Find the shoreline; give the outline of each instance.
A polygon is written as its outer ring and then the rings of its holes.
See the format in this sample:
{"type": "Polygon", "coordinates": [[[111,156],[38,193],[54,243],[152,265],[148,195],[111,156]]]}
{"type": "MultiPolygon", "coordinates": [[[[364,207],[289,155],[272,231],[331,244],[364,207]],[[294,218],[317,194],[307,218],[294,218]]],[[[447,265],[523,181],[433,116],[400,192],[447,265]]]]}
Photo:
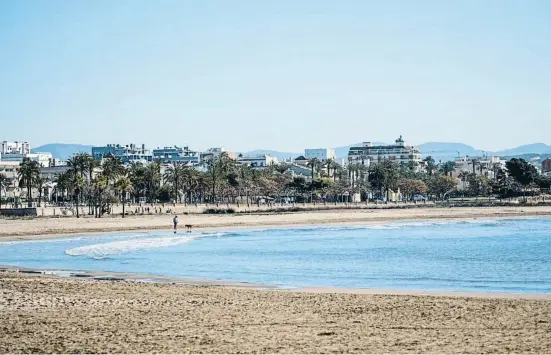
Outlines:
{"type": "Polygon", "coordinates": [[[0,274],[5,273],[21,274],[39,277],[51,277],[65,279],[118,282],[145,283],[152,283],[185,286],[198,286],[219,288],[252,289],[260,291],[268,291],[315,294],[345,294],[383,296],[451,297],[464,298],[502,299],[525,300],[551,300],[551,293],[514,293],[485,291],[481,292],[471,291],[461,291],[406,289],[362,288],[322,286],[300,287],[289,287],[267,284],[252,283],[239,281],[215,280],[184,277],[176,277],[137,273],[105,271],[97,270],[90,271],[86,270],[39,268],[29,268],[11,265],[0,265],[0,274]]]}
{"type": "MultiPolygon", "coordinates": [[[[428,220],[447,220],[489,218],[512,218],[545,217],[551,216],[551,207],[545,206],[533,207],[462,207],[440,208],[429,207],[406,210],[395,209],[375,210],[335,210],[281,213],[234,215],[182,215],[182,225],[187,224],[193,225],[194,230],[211,230],[252,228],[256,227],[267,228],[320,225],[366,225],[389,222],[428,220]]],[[[0,242],[7,241],[19,241],[58,238],[95,233],[96,234],[119,233],[138,231],[171,230],[170,216],[153,216],[128,216],[124,219],[114,217],[98,219],[87,218],[39,219],[22,220],[14,219],[0,219],[0,242]]]]}

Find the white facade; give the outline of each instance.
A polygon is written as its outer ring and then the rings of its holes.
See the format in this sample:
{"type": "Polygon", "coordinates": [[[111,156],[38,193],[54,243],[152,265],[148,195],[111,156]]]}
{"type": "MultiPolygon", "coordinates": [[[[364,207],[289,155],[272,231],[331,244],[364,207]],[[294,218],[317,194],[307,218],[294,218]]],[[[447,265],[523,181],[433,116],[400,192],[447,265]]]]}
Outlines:
{"type": "Polygon", "coordinates": [[[305,149],[305,155],[304,155],[306,159],[317,159],[321,161],[325,161],[330,159],[335,160],[336,158],[336,154],[334,149],[326,148],[320,148],[316,149],[305,149]]]}
{"type": "Polygon", "coordinates": [[[464,173],[474,173],[478,176],[484,176],[490,178],[494,178],[496,170],[500,168],[505,170],[505,161],[500,160],[500,157],[495,156],[487,157],[489,156],[478,157],[474,157],[464,156],[456,158],[454,162],[456,171],[453,172],[453,176],[456,177],[463,172],[464,173]]]}
{"type": "Polygon", "coordinates": [[[277,157],[273,157],[266,154],[261,155],[247,156],[238,156],[237,161],[241,164],[250,166],[254,168],[262,168],[279,163],[277,157]]]}
{"type": "Polygon", "coordinates": [[[31,153],[26,155],[26,159],[27,158],[33,161],[37,161],[40,165],[42,167],[47,167],[51,165],[53,160],[53,157],[51,153],[47,152],[42,152],[44,153],[31,153]]]}
{"type": "Polygon", "coordinates": [[[18,141],[13,142],[3,141],[4,142],[0,142],[0,155],[11,154],[16,154],[25,155],[30,153],[30,147],[29,143],[25,142],[16,142],[18,141]]]}
{"type": "Polygon", "coordinates": [[[421,156],[420,152],[413,146],[406,145],[401,135],[393,145],[386,145],[374,146],[369,142],[364,143],[360,146],[350,147],[348,158],[349,162],[361,163],[368,166],[372,163],[383,160],[389,160],[401,165],[409,167],[413,170],[420,171],[421,156]]]}
{"type": "Polygon", "coordinates": [[[0,173],[5,175],[8,179],[13,180],[17,179],[18,177],[18,172],[20,164],[18,161],[0,161],[0,173]]]}

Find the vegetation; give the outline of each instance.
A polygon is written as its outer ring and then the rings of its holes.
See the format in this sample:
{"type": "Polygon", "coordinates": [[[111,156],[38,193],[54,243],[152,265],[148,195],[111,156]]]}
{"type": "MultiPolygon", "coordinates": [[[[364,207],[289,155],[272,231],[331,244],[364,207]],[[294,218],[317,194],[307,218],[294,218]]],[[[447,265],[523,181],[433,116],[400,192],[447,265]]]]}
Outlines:
{"type": "MultiPolygon", "coordinates": [[[[417,166],[410,164],[397,164],[389,159],[371,163],[368,168],[365,163],[350,161],[348,165],[342,166],[331,160],[325,162],[314,159],[307,161],[310,170],[305,177],[292,174],[291,165],[284,163],[258,169],[239,164],[224,153],[208,161],[202,170],[193,168],[184,163],[176,162],[163,167],[159,160],[147,164],[135,163],[125,165],[117,157],[108,157],[99,162],[87,153],[80,153],[68,160],[68,170],[54,178],[52,199],[58,202],[71,202],[78,218],[83,211],[82,206],[88,206],[88,214],[99,218],[110,211],[113,203],[122,203],[124,217],[127,203],[177,203],[194,204],[205,203],[214,205],[209,213],[232,212],[228,206],[218,206],[231,203],[239,205],[268,204],[283,202],[311,202],[315,203],[342,202],[357,202],[371,200],[390,200],[397,197],[409,201],[418,201],[417,195],[422,195],[421,199],[444,200],[452,196],[487,197],[496,196],[502,199],[539,193],[540,189],[551,189],[551,177],[538,175],[537,171],[532,165],[521,159],[510,159],[503,170],[497,165],[490,168],[496,175],[492,180],[484,176],[480,163],[473,158],[473,172],[464,171],[455,176],[455,163],[450,161],[437,165],[430,156],[423,160],[424,172],[418,172],[417,166]]],[[[18,173],[19,185],[26,189],[27,202],[30,207],[33,201],[31,189],[38,189],[38,207],[42,201],[42,194],[49,182],[41,177],[38,163],[28,160],[24,160],[18,173]]],[[[10,184],[5,175],[0,174],[0,200],[10,184]]]]}

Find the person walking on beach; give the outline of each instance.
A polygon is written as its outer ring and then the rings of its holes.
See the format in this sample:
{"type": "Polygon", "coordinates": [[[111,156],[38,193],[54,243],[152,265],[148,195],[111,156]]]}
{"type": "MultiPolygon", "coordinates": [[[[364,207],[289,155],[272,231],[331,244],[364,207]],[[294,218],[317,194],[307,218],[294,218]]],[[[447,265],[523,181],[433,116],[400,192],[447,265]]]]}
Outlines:
{"type": "Polygon", "coordinates": [[[176,216],[178,215],[174,216],[173,221],[174,229],[174,233],[178,232],[177,231],[178,220],[178,216],[176,216]]]}

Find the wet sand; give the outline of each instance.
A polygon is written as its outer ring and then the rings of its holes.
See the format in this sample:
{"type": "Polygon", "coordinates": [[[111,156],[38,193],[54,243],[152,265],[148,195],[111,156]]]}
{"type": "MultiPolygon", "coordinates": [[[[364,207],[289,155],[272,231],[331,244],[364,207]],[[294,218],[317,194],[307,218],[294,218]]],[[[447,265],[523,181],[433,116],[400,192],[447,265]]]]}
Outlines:
{"type": "MultiPolygon", "coordinates": [[[[540,206],[536,207],[465,207],[443,208],[434,207],[403,209],[373,209],[313,211],[303,212],[213,215],[196,214],[180,216],[180,225],[190,224],[199,229],[282,226],[314,225],[325,224],[344,224],[349,223],[364,224],[408,220],[433,219],[526,217],[535,216],[551,216],[551,206],[540,206]]],[[[62,218],[0,219],[0,241],[48,238],[70,234],[85,233],[96,233],[143,230],[172,229],[172,217],[168,215],[143,215],[145,216],[109,217],[99,219],[66,217],[62,218]]]]}
{"type": "Polygon", "coordinates": [[[271,291],[219,286],[191,286],[121,281],[98,281],[26,275],[1,272],[0,280],[0,352],[28,353],[32,352],[51,353],[97,352],[112,353],[406,353],[551,353],[551,299],[508,299],[504,298],[386,295],[351,293],[271,291]]]}

